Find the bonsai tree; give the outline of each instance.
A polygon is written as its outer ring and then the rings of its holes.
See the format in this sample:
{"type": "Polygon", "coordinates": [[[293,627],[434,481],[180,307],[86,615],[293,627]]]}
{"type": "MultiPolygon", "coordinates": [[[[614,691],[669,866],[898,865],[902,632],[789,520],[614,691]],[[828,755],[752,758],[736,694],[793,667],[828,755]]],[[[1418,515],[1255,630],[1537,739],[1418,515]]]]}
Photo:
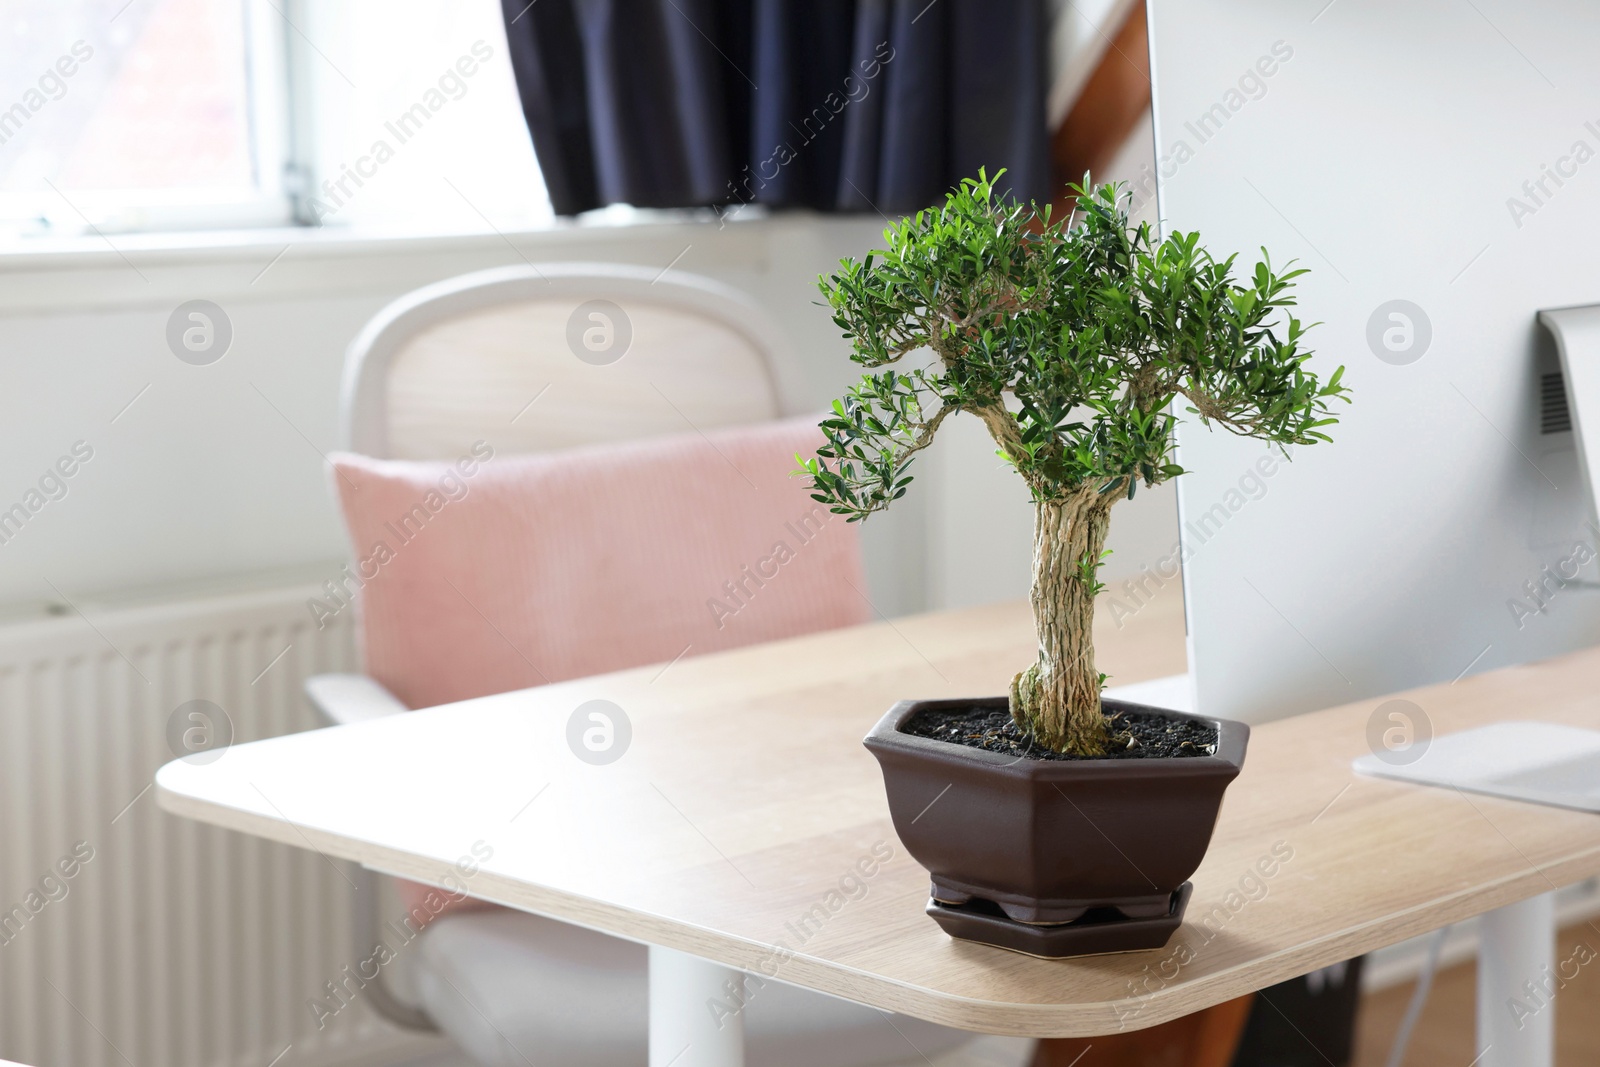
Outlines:
{"type": "Polygon", "coordinates": [[[852,361],[871,369],[821,424],[827,440],[814,457],[800,460],[817,500],[851,521],[861,520],[905,495],[913,459],[952,414],[963,410],[982,419],[1004,457],[1026,484],[1035,506],[1031,595],[1039,657],[1010,684],[1010,711],[1016,723],[1041,747],[1081,755],[1102,755],[1111,739],[1100,702],[1105,676],[1096,670],[1091,627],[1111,509],[1118,501],[1183,473],[1172,454],[1175,400],[1204,423],[1286,446],[1325,441],[1331,401],[1347,398],[1340,367],[1323,383],[1309,369],[1290,289],[1303,268],[1275,272],[1265,254],[1246,282],[1234,280],[1234,257],[1215,260],[1192,233],[1176,233],[1157,243],[1147,223],[1132,227],[1118,186],[1072,186],[1076,207],[1068,218],[1052,222],[1050,208],[996,197],[993,181],[982,172],[949,194],[944,204],[893,224],[884,232],[888,248],[843,265],[820,283],[837,324],[852,343],[852,361]]]}

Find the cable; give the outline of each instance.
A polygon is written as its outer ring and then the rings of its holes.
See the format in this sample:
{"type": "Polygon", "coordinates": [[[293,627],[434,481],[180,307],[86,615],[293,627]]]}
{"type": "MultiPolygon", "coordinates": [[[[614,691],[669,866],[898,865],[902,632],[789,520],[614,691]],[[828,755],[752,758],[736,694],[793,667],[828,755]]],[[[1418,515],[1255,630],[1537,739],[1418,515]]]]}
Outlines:
{"type": "Polygon", "coordinates": [[[1440,954],[1451,927],[1447,925],[1434,933],[1423,969],[1419,975],[1417,985],[1394,1041],[1386,1067],[1401,1067],[1416,1023],[1430,993],[1440,954]]]}

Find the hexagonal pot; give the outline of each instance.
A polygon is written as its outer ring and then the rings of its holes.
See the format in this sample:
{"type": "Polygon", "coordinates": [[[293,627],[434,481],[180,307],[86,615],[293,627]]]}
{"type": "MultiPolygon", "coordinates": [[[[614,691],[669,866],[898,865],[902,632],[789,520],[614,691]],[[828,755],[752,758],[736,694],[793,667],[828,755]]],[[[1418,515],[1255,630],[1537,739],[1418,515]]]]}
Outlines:
{"type": "MultiPolygon", "coordinates": [[[[1138,935],[1131,948],[1159,947],[1177,926],[1185,896],[1179,892],[1201,861],[1208,846],[1225,788],[1240,772],[1250,729],[1244,724],[1106,699],[1106,712],[1129,711],[1211,723],[1219,731],[1215,754],[1205,756],[1098,760],[1044,760],[1020,758],[902,732],[904,725],[922,710],[1007,706],[1007,698],[900,701],[877,724],[863,741],[881,765],[894,826],[909,854],[930,871],[934,903],[956,908],[989,904],[1000,911],[983,925],[1096,926],[1087,951],[1115,951],[1123,948],[1114,935],[1120,924],[1138,935]]],[[[1001,943],[967,926],[961,936],[1001,943]]],[[[1043,956],[1077,953],[1039,951],[1043,956]]]]}

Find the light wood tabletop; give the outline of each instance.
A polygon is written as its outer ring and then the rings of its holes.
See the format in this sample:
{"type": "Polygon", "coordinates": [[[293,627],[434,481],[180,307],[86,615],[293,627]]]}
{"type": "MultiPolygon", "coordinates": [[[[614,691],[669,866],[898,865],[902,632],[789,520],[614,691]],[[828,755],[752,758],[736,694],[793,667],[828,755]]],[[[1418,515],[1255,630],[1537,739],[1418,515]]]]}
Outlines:
{"type": "MultiPolygon", "coordinates": [[[[880,774],[860,738],[898,698],[996,694],[1031,656],[1031,620],[1024,604],[1011,604],[908,618],[233,747],[211,764],[170,763],[157,777],[160,804],[168,811],[429,882],[452,878],[470,894],[968,1030],[1031,1036],[1087,1036],[1153,1025],[1361,953],[1600,873],[1600,819],[1585,814],[1353,775],[1350,760],[1365,753],[1374,699],[1255,728],[1243,772],[1229,790],[1183,926],[1164,950],[1051,961],[948,938],[924,913],[929,878],[899,844],[888,817],[880,774]],[[631,722],[631,743],[615,763],[590,766],[568,748],[568,718],[591,699],[612,700],[631,722]]],[[[1516,715],[1599,728],[1600,650],[1406,693],[1440,734],[1516,715]]],[[[1101,619],[1101,663],[1115,685],[1183,671],[1182,613],[1173,587],[1121,626],[1101,619]]]]}

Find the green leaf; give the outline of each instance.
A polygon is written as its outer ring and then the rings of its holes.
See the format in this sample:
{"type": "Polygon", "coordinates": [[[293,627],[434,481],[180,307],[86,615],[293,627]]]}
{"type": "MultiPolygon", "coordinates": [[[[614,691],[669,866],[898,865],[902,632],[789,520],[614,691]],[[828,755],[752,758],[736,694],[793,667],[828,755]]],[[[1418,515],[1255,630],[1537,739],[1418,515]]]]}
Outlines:
{"type": "Polygon", "coordinates": [[[1241,281],[1236,256],[1214,259],[1194,232],[1176,232],[1158,241],[1147,224],[1130,224],[1126,189],[1109,185],[1074,185],[1074,212],[1053,218],[1047,206],[995,197],[994,180],[983,171],[955,187],[940,205],[888,225],[884,246],[820,279],[820,290],[856,361],[869,371],[821,423],[826,442],[802,468],[818,498],[857,521],[905,494],[910,463],[952,411],[982,414],[997,441],[997,455],[1016,469],[1034,500],[1059,499],[1084,486],[1120,497],[1185,472],[1172,458],[1176,411],[1243,436],[1289,445],[1327,440],[1334,401],[1350,401],[1341,366],[1322,380],[1308,366],[1313,354],[1301,346],[1309,326],[1292,315],[1294,282],[1306,268],[1274,269],[1265,249],[1241,281]],[[931,349],[931,368],[901,371],[902,360],[931,349]]]}

